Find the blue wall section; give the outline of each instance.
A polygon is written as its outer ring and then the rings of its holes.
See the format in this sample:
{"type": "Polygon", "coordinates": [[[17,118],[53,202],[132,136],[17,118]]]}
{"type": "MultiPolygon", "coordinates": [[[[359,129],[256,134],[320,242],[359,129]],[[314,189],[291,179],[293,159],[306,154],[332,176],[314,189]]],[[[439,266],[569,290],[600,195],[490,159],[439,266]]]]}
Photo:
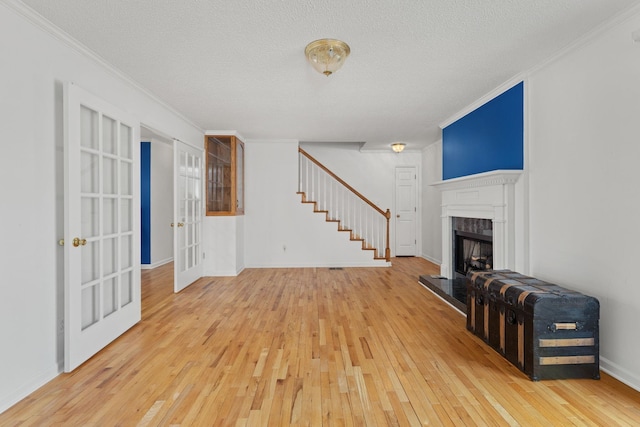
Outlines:
{"type": "Polygon", "coordinates": [[[141,142],[141,264],[151,264],[151,237],[150,239],[151,217],[150,207],[151,201],[150,186],[151,174],[151,142],[141,142]]]}
{"type": "Polygon", "coordinates": [[[503,169],[511,170],[523,169],[523,138],[524,130],[523,97],[523,81],[515,86],[453,123],[443,129],[443,180],[485,172],[503,169]]]}

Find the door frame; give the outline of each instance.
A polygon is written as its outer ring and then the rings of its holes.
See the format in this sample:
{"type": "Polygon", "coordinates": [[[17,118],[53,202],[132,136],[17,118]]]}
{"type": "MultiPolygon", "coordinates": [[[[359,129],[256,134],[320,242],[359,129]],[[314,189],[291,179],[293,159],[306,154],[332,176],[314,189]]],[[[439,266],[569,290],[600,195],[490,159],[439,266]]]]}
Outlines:
{"type": "Polygon", "coordinates": [[[199,217],[199,227],[196,229],[199,249],[196,253],[197,265],[191,269],[191,273],[183,276],[182,282],[179,277],[180,249],[180,234],[185,232],[185,228],[180,226],[173,226],[174,264],[174,293],[178,293],[202,277],[203,266],[203,253],[204,253],[202,241],[205,212],[205,203],[206,203],[204,190],[205,172],[205,151],[202,147],[197,147],[174,138],[173,143],[174,160],[173,177],[174,184],[173,225],[179,225],[184,219],[179,217],[180,189],[180,177],[178,172],[180,159],[180,146],[182,145],[188,150],[199,153],[200,167],[199,187],[200,197],[200,210],[195,212],[199,217]]]}
{"type": "MultiPolygon", "coordinates": [[[[195,150],[201,152],[202,156],[201,181],[201,193],[202,201],[201,218],[200,241],[202,246],[202,237],[204,234],[202,226],[204,225],[204,210],[205,202],[204,198],[205,158],[204,159],[205,152],[204,148],[191,144],[170,136],[170,135],[160,130],[157,127],[141,121],[140,126],[153,134],[145,139],[150,139],[153,144],[167,144],[173,152],[173,159],[170,171],[172,175],[173,189],[172,218],[172,222],[167,224],[168,227],[177,222],[176,217],[177,206],[176,185],[177,177],[175,173],[176,153],[176,143],[181,143],[195,150]]],[[[174,292],[178,292],[177,283],[178,285],[177,277],[176,264],[178,260],[179,252],[176,233],[176,227],[172,227],[172,234],[173,238],[172,247],[172,260],[174,264],[174,273],[173,288],[174,292]]],[[[201,258],[201,264],[204,269],[204,260],[201,258]]]]}
{"type": "MultiPolygon", "coordinates": [[[[173,139],[165,133],[152,126],[147,125],[146,123],[140,122],[141,132],[140,142],[151,142],[151,154],[150,165],[151,171],[158,170],[154,162],[153,149],[158,146],[162,146],[171,153],[171,162],[168,168],[159,169],[164,173],[171,173],[171,180],[172,186],[174,181],[173,172],[174,165],[173,152],[173,139]]],[[[173,230],[169,227],[173,219],[173,212],[174,206],[173,193],[171,193],[171,214],[164,225],[167,229],[168,235],[171,235],[171,241],[170,246],[171,254],[169,258],[158,260],[154,263],[141,265],[141,269],[152,269],[171,262],[175,261],[174,245],[173,241],[174,235],[173,230]]],[[[153,192],[150,196],[153,204],[153,192]]],[[[151,238],[153,240],[153,230],[151,230],[152,235],[151,238]]],[[[151,181],[150,185],[155,184],[151,181]]]]}
{"type": "Polygon", "coordinates": [[[397,204],[397,194],[396,171],[399,168],[408,168],[410,167],[415,169],[416,177],[415,195],[416,201],[415,237],[416,243],[416,252],[414,256],[421,256],[422,248],[421,236],[422,234],[422,222],[421,218],[422,204],[422,200],[420,196],[422,192],[422,184],[421,169],[419,165],[415,164],[399,164],[394,167],[394,171],[393,175],[394,179],[393,194],[393,212],[392,216],[393,220],[392,228],[393,232],[393,247],[392,245],[393,256],[396,256],[397,252],[397,230],[396,226],[397,204]]]}

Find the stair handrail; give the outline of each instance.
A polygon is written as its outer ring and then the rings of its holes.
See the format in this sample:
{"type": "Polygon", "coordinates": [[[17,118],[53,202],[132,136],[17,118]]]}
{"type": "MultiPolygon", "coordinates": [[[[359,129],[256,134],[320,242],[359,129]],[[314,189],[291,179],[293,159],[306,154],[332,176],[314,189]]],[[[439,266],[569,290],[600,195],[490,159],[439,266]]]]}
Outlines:
{"type": "Polygon", "coordinates": [[[360,193],[351,186],[322,164],[301,148],[299,146],[299,152],[302,154],[328,174],[357,196],[362,200],[384,216],[388,213],[390,218],[390,212],[388,208],[386,212],[384,211],[360,193]]]}
{"type": "Polygon", "coordinates": [[[391,213],[389,209],[385,211],[380,208],[338,176],[300,147],[298,147],[298,151],[309,160],[342,185],[380,214],[386,218],[386,236],[385,259],[388,263],[390,260],[390,248],[389,244],[390,232],[390,221],[391,213]]]}

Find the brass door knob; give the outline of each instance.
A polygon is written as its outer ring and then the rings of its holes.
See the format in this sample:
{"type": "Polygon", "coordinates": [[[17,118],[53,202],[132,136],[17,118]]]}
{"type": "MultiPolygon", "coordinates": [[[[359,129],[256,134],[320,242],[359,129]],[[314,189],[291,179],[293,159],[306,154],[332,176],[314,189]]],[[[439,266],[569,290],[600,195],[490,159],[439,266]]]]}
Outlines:
{"type": "Polygon", "coordinates": [[[178,223],[178,227],[183,227],[184,225],[184,223],[180,222],[178,223]]]}
{"type": "Polygon", "coordinates": [[[85,246],[87,242],[87,240],[85,239],[81,239],[77,237],[73,239],[73,246],[75,247],[82,246],[80,245],[85,246]]]}

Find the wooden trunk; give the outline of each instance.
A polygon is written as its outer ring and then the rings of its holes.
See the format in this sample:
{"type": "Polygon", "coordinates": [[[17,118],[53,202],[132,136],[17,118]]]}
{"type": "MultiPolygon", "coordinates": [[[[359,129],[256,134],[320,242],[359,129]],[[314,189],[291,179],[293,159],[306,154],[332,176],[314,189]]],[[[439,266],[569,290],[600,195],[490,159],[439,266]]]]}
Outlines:
{"type": "Polygon", "coordinates": [[[533,380],[563,378],[599,378],[599,303],[597,299],[550,283],[507,270],[471,272],[467,275],[467,328],[501,354],[533,380]]]}

